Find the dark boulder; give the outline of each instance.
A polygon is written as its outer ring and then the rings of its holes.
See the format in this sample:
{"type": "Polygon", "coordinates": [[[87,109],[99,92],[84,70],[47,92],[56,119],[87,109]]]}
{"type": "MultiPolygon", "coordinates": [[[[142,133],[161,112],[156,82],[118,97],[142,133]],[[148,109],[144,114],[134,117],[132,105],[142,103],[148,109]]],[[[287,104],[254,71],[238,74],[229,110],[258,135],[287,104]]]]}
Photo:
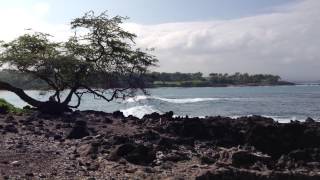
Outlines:
{"type": "Polygon", "coordinates": [[[314,123],[317,122],[313,119],[309,117],[304,121],[307,123],[314,123]]]}
{"type": "Polygon", "coordinates": [[[170,112],[167,112],[160,117],[171,119],[169,118],[172,118],[174,114],[174,112],[172,111],[168,111],[170,112]]]}
{"type": "Polygon", "coordinates": [[[143,118],[144,119],[150,119],[154,120],[162,118],[160,117],[162,116],[158,113],[156,112],[152,112],[154,113],[144,115],[143,118]]]}
{"type": "Polygon", "coordinates": [[[109,140],[109,143],[113,145],[118,145],[127,143],[131,142],[131,139],[127,136],[117,135],[112,136],[109,140]]]}
{"type": "Polygon", "coordinates": [[[320,149],[318,148],[315,148],[311,149],[302,149],[291,151],[288,155],[289,158],[295,161],[310,162],[320,162],[320,149]]]}
{"type": "Polygon", "coordinates": [[[124,116],[123,112],[119,111],[116,111],[112,113],[113,117],[118,118],[124,118],[124,116]]]}
{"type": "Polygon", "coordinates": [[[281,155],[286,154],[294,150],[298,149],[313,148],[320,147],[320,140],[319,142],[320,134],[319,129],[312,127],[312,123],[309,127],[306,123],[294,122],[283,124],[262,126],[256,125],[257,126],[252,126],[246,135],[245,141],[249,144],[257,148],[258,150],[270,155],[277,160],[281,155]]]}
{"type": "Polygon", "coordinates": [[[212,168],[214,169],[208,171],[204,171],[203,173],[196,177],[196,180],[318,180],[320,179],[320,175],[312,175],[304,174],[297,172],[280,172],[276,171],[266,172],[262,172],[250,170],[241,169],[233,168],[212,168]]]}
{"type": "Polygon", "coordinates": [[[268,163],[271,161],[271,157],[270,156],[254,153],[247,151],[241,150],[243,151],[238,151],[234,153],[233,152],[232,159],[232,164],[237,167],[247,167],[252,165],[257,162],[268,163]]]}
{"type": "Polygon", "coordinates": [[[133,164],[143,165],[147,165],[153,162],[153,161],[156,157],[154,150],[150,147],[144,146],[145,145],[131,144],[124,144],[119,146],[111,153],[110,160],[117,160],[121,157],[125,159],[129,162],[133,164]]]}
{"type": "Polygon", "coordinates": [[[82,138],[90,135],[87,127],[87,123],[85,121],[81,121],[80,120],[76,121],[74,126],[71,130],[69,134],[67,135],[67,139],[82,139],[82,138]]]}

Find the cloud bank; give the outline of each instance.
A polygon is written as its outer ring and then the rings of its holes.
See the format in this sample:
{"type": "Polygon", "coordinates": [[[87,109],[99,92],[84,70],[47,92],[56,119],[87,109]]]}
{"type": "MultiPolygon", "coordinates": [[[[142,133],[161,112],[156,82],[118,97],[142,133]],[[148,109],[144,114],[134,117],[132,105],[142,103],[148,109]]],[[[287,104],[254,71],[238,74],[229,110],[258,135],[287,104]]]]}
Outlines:
{"type": "Polygon", "coordinates": [[[159,58],[160,62],[159,71],[166,71],[173,72],[177,71],[188,72],[202,71],[207,73],[212,72],[230,72],[269,73],[278,74],[285,79],[294,80],[320,80],[320,37],[320,1],[316,0],[306,0],[292,5],[278,8],[272,13],[231,20],[181,23],[175,23],[152,25],[127,24],[126,27],[136,33],[138,36],[137,44],[142,47],[153,47],[157,50],[153,53],[159,58]]]}
{"type": "MultiPolygon", "coordinates": [[[[144,48],[155,48],[154,54],[159,58],[159,66],[155,69],[159,71],[174,72],[178,71],[183,72],[196,72],[200,71],[206,73],[214,72],[229,73],[239,72],[260,73],[268,73],[277,74],[288,80],[320,80],[320,40],[319,36],[320,28],[320,0],[302,0],[297,3],[275,8],[271,13],[229,20],[217,20],[213,21],[173,23],[150,25],[146,25],[131,23],[126,23],[124,27],[138,35],[137,41],[137,46],[144,48]]],[[[62,24],[53,24],[45,20],[47,15],[50,12],[50,4],[44,3],[38,3],[28,7],[0,8],[0,21],[2,25],[0,32],[0,39],[5,40],[9,40],[25,32],[25,28],[31,28],[37,31],[47,32],[54,35],[56,40],[65,40],[71,33],[68,25],[62,24]]]]}

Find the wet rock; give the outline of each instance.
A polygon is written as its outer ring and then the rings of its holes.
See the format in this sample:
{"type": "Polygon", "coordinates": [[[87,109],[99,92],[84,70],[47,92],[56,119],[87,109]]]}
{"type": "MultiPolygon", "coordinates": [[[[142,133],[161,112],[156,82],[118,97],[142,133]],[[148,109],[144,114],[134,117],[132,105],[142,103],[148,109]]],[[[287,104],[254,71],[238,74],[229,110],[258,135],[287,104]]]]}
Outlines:
{"type": "Polygon", "coordinates": [[[113,117],[118,118],[124,118],[123,112],[119,111],[116,111],[112,113],[113,117]]]}
{"type": "Polygon", "coordinates": [[[82,138],[90,135],[88,130],[87,125],[85,121],[81,121],[79,120],[77,121],[76,121],[74,126],[70,132],[67,136],[67,139],[80,139],[82,138]]]}
{"type": "Polygon", "coordinates": [[[148,114],[143,116],[143,119],[150,119],[154,120],[162,118],[160,117],[162,116],[158,113],[156,112],[152,112],[154,113],[148,114]]]}
{"type": "Polygon", "coordinates": [[[141,122],[140,119],[132,115],[130,115],[125,119],[129,119],[130,121],[141,122]]]}
{"type": "Polygon", "coordinates": [[[170,112],[167,112],[161,116],[161,117],[169,119],[173,117],[174,113],[173,111],[168,111],[170,112]]]}
{"type": "Polygon", "coordinates": [[[317,122],[313,119],[309,117],[304,121],[307,123],[314,123],[317,122]]]}
{"type": "Polygon", "coordinates": [[[172,123],[170,128],[169,126],[169,130],[170,129],[176,134],[183,137],[193,137],[199,139],[208,139],[211,137],[210,133],[211,129],[204,124],[204,122],[200,121],[199,118],[194,118],[192,119],[184,120],[183,122],[177,123],[172,123]]]}

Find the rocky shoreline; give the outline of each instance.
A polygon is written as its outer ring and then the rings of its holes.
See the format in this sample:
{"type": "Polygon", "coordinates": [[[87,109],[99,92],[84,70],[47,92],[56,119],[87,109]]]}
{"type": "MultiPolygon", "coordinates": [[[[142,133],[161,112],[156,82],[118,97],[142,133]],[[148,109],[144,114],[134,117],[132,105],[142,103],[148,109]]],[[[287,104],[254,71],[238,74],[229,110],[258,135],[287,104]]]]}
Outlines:
{"type": "Polygon", "coordinates": [[[93,111],[77,111],[59,116],[46,115],[35,111],[30,113],[12,114],[0,114],[0,179],[141,179],[190,179],[249,180],[299,180],[304,179],[316,180],[320,179],[320,123],[309,118],[304,122],[291,121],[291,123],[283,124],[276,122],[272,119],[258,116],[244,117],[234,119],[226,117],[188,118],[172,117],[174,113],[170,112],[163,115],[155,113],[145,116],[141,119],[133,117],[124,117],[121,112],[108,113],[93,111]]]}

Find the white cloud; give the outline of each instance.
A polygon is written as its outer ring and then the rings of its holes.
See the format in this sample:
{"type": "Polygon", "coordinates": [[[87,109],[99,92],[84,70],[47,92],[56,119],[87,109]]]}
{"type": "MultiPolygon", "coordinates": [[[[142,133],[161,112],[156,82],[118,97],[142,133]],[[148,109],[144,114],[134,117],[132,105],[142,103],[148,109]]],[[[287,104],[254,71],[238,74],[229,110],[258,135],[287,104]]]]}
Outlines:
{"type": "Polygon", "coordinates": [[[155,47],[157,55],[160,61],[159,71],[176,71],[193,72],[197,71],[212,72],[230,72],[271,73],[278,74],[287,79],[295,80],[320,79],[320,51],[319,53],[320,41],[319,35],[320,29],[320,1],[316,0],[304,0],[297,4],[282,8],[278,8],[276,12],[267,14],[231,20],[204,22],[175,23],[155,25],[151,25],[127,24],[126,27],[134,32],[138,35],[137,44],[143,47],[155,47]]]}
{"type": "Polygon", "coordinates": [[[68,25],[62,24],[52,24],[46,21],[46,17],[50,10],[50,5],[47,3],[37,3],[29,7],[0,7],[0,20],[1,24],[0,33],[0,39],[6,41],[11,40],[22,34],[26,33],[28,31],[25,29],[30,29],[30,28],[34,31],[46,32],[55,36],[54,39],[57,40],[63,40],[67,38],[70,33],[68,25]]]}
{"type": "MultiPolygon", "coordinates": [[[[159,66],[156,70],[173,72],[177,71],[188,72],[230,72],[269,73],[278,74],[286,79],[293,80],[316,80],[320,79],[320,40],[319,36],[320,28],[320,0],[302,0],[298,3],[285,7],[276,8],[274,13],[265,14],[230,20],[195,22],[173,23],[153,25],[145,25],[130,23],[123,25],[129,30],[135,32],[138,36],[136,42],[139,47],[149,48],[154,47],[156,49],[154,53],[160,61],[159,66]]],[[[50,10],[50,5],[45,3],[41,3],[25,8],[0,8],[0,20],[1,24],[0,35],[0,39],[5,40],[9,40],[25,32],[25,28],[31,28],[36,31],[40,31],[47,32],[54,35],[56,40],[63,40],[70,35],[69,26],[64,24],[53,24],[45,20],[50,10]]]]}

